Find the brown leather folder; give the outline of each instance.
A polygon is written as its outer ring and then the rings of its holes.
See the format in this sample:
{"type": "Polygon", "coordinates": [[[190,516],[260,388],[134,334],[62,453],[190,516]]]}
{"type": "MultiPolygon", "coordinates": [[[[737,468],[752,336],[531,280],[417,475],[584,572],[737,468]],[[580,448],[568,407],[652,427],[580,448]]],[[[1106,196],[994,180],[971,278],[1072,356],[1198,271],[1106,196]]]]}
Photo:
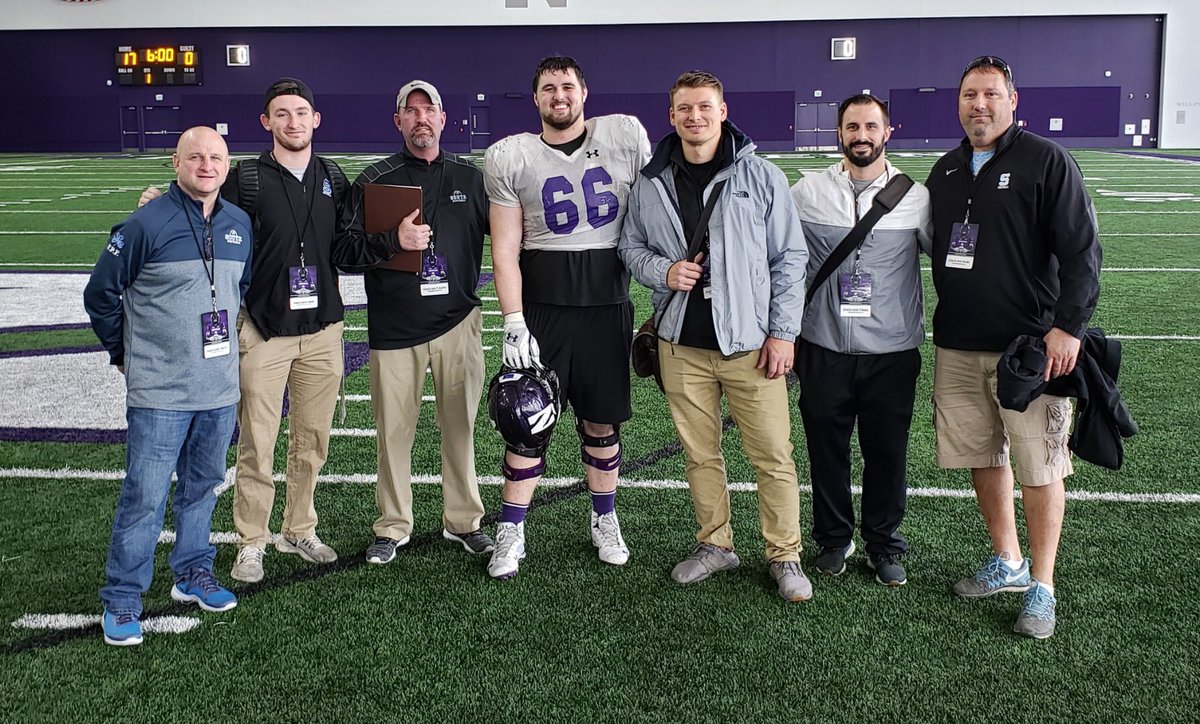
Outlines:
{"type": "MultiPolygon", "coordinates": [[[[415,186],[407,186],[380,184],[365,184],[364,189],[364,228],[367,233],[388,233],[395,234],[398,226],[415,209],[419,211],[414,223],[419,225],[423,223],[422,199],[422,188],[415,186]]],[[[416,273],[420,271],[422,259],[422,252],[401,250],[388,259],[377,264],[376,268],[388,269],[416,273]]]]}

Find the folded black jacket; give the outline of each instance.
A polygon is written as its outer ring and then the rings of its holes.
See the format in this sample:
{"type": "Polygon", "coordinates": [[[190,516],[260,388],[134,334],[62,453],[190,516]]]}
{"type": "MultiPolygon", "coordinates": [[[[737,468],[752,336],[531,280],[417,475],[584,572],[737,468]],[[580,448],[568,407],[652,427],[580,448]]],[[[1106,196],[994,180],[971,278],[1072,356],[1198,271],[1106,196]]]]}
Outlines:
{"type": "Polygon", "coordinates": [[[1116,384],[1121,360],[1121,346],[1118,340],[1107,338],[1100,328],[1087,329],[1075,368],[1070,374],[1045,382],[1043,376],[1046,360],[1043,338],[1021,334],[1010,343],[997,364],[997,394],[1002,407],[1023,413],[1033,400],[1042,394],[1077,398],[1074,425],[1068,448],[1082,459],[1105,468],[1118,470],[1124,461],[1123,439],[1135,434],[1138,428],[1116,384]]]}

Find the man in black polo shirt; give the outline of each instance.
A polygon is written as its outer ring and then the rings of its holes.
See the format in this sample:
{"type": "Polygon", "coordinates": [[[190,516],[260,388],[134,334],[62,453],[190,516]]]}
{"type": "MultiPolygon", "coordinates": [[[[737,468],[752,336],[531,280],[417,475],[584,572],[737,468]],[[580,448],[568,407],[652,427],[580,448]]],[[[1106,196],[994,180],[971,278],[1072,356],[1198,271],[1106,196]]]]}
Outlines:
{"type": "Polygon", "coordinates": [[[483,386],[482,317],[477,291],[484,237],[488,232],[487,199],[481,172],[470,163],[440,149],[440,136],[447,120],[442,100],[434,85],[416,79],[399,89],[394,120],[406,143],[400,152],[366,168],[350,188],[346,220],[349,240],[337,262],[346,270],[364,270],[368,307],[371,400],[377,428],[378,481],[376,499],[380,514],[373,527],[376,540],[365,551],[368,563],[387,564],[409,540],[413,525],[411,482],[411,452],[418,421],[426,369],[432,370],[442,457],[443,535],[475,554],[492,552],[494,542],[479,528],[483,512],[474,465],[473,428],[483,386]],[[365,233],[365,184],[420,186],[423,192],[423,222],[417,225],[414,210],[393,233],[365,233]],[[382,251],[422,251],[423,261],[420,273],[373,267],[382,251]]]}

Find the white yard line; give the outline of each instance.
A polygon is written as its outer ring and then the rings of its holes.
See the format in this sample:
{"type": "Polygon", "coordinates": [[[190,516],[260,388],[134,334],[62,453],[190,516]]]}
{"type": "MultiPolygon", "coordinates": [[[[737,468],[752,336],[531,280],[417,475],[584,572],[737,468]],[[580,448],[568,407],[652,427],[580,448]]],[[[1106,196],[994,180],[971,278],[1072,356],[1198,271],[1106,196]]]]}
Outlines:
{"type": "MultiPolygon", "coordinates": [[[[1200,341],[1200,336],[1176,335],[1135,335],[1107,334],[1106,336],[1113,339],[1129,341],[1182,341],[1189,342],[1200,341]]],[[[933,332],[926,332],[926,338],[930,340],[933,336],[933,332]]]]}
{"type": "MultiPolygon", "coordinates": [[[[1066,497],[1070,500],[1124,503],[1154,503],[1193,504],[1200,503],[1200,493],[1133,493],[1067,490],[1066,497]]],[[[123,471],[98,471],[74,469],[53,470],[24,468],[0,468],[0,478],[48,479],[121,480],[124,476],[123,471]]],[[[936,498],[973,498],[975,493],[969,488],[910,487],[909,496],[936,498]]],[[[687,490],[687,482],[678,480],[622,480],[620,486],[627,488],[646,489],[687,490]]],[[[375,485],[377,481],[376,474],[323,474],[318,477],[318,483],[375,485]]],[[[546,487],[564,487],[575,484],[578,478],[543,478],[539,484],[546,487]]],[[[440,475],[413,475],[412,482],[418,484],[441,484],[440,475]]],[[[756,484],[749,482],[735,482],[728,484],[732,492],[747,492],[756,490],[756,484]]],[[[480,485],[497,486],[504,484],[500,476],[479,476],[480,485]]],[[[272,477],[278,482],[286,481],[285,475],[277,474],[272,477]]],[[[811,493],[811,485],[800,485],[802,492],[811,493]]],[[[861,494],[860,486],[851,486],[854,494],[861,494]]],[[[237,534],[227,533],[221,539],[237,534]]],[[[1014,497],[1020,497],[1019,490],[1014,493],[1014,497]]]]}
{"type": "MultiPolygon", "coordinates": [[[[349,394],[345,396],[346,402],[367,402],[371,401],[371,395],[367,394],[349,394]]],[[[423,402],[432,402],[436,401],[436,397],[432,395],[422,395],[421,400],[423,402]]]]}
{"type": "MultiPolygon", "coordinates": [[[[12,627],[20,629],[43,630],[65,630],[86,628],[100,624],[102,616],[91,614],[25,614],[12,622],[12,627]]],[[[199,617],[179,616],[159,616],[149,618],[141,622],[143,632],[157,634],[181,634],[200,626],[202,622],[199,617]]]]}
{"type": "Polygon", "coordinates": [[[20,268],[35,267],[39,268],[44,267],[72,267],[85,268],[90,269],[94,267],[94,263],[44,263],[22,262],[0,262],[0,267],[16,267],[20,268]]]}

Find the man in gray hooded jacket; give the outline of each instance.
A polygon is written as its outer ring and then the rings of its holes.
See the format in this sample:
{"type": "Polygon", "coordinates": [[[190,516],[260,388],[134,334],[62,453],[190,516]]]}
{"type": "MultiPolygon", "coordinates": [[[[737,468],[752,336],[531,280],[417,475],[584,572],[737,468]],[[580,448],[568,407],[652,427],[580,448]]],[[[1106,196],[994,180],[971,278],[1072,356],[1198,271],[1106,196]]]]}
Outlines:
{"type": "Polygon", "coordinates": [[[811,597],[811,585],[800,566],[799,496],[791,443],[787,391],[784,377],[791,368],[803,311],[806,252],[802,229],[781,170],[754,155],[754,143],[728,121],[721,82],[709,73],[695,71],[682,74],[670,91],[670,119],[676,131],[662,140],[631,191],[618,253],[635,278],[651,289],[658,325],[661,372],[666,396],[686,458],[686,473],[699,527],[695,550],[672,570],[672,578],[682,584],[697,582],[716,572],[737,567],[741,561],[733,550],[728,489],[721,449],[721,396],[724,391],[732,415],[741,430],[744,449],[756,472],[761,526],[771,573],[783,598],[798,602],[811,597]],[[688,259],[688,247],[711,193],[719,195],[698,253],[688,259]]]}
{"type": "MultiPolygon", "coordinates": [[[[898,532],[906,507],[906,451],[921,359],[918,349],[925,339],[919,253],[930,249],[932,233],[929,192],[919,184],[913,186],[891,212],[881,218],[857,247],[815,291],[805,313],[796,366],[813,489],[813,538],[821,550],[814,564],[823,574],[840,575],[846,568],[846,560],[854,551],[855,512],[851,492],[851,436],[856,424],[863,459],[861,532],[869,566],[880,584],[897,587],[908,580],[901,560],[908,546],[898,532]]],[[[886,160],[885,147],[890,135],[887,107],[871,95],[849,97],[839,107],[838,134],[845,159],[821,172],[807,174],[791,188],[810,251],[808,279],[811,285],[823,264],[871,207],[876,195],[900,172],[886,160]]]]}

